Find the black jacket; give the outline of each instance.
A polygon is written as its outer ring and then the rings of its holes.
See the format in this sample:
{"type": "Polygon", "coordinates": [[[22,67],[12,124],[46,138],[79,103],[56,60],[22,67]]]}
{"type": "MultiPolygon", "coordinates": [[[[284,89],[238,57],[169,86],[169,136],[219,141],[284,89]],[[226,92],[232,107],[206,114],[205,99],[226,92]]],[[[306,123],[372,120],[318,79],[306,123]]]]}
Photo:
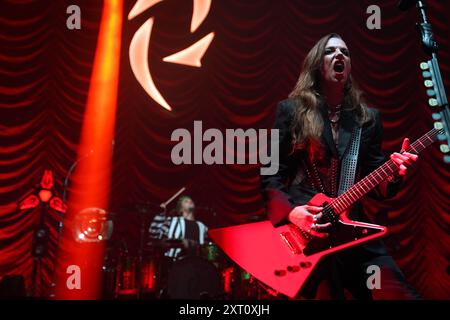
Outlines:
{"type": "MultiPolygon", "coordinates": [[[[261,175],[261,185],[266,204],[268,216],[275,227],[286,223],[289,212],[296,206],[305,204],[318,192],[304,179],[299,183],[293,183],[298,170],[302,163],[302,152],[292,152],[292,140],[291,129],[296,103],[294,99],[288,99],[278,103],[275,122],[273,128],[279,130],[279,168],[277,173],[273,175],[261,175]]],[[[387,160],[381,149],[382,135],[383,130],[379,113],[376,109],[369,108],[371,120],[363,125],[361,136],[358,164],[359,177],[362,178],[377,168],[387,160]]],[[[351,134],[356,122],[352,112],[343,110],[341,114],[338,145],[337,149],[333,140],[330,122],[325,108],[321,108],[324,121],[324,130],[322,136],[322,143],[325,149],[325,159],[330,159],[333,155],[341,160],[350,142],[351,134]]],[[[389,198],[395,195],[399,188],[399,183],[384,183],[371,192],[368,195],[378,199],[389,198]]],[[[350,218],[361,221],[369,221],[362,210],[360,203],[356,203],[351,210],[350,218]]]]}

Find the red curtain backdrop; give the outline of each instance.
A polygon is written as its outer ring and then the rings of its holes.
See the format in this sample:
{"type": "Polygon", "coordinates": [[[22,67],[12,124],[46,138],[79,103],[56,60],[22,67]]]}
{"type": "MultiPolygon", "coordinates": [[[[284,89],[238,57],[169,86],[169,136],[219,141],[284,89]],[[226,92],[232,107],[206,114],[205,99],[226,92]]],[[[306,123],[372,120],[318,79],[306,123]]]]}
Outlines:
{"type": "MultiPolygon", "coordinates": [[[[416,30],[417,9],[401,13],[396,6],[398,1],[333,1],[213,0],[210,12],[203,24],[194,33],[190,33],[192,1],[165,0],[130,21],[126,17],[136,1],[125,1],[116,135],[114,143],[114,165],[110,211],[115,213],[115,236],[126,241],[131,249],[138,244],[140,217],[132,205],[137,203],[151,203],[149,219],[158,212],[157,206],[183,186],[203,210],[199,210],[200,219],[212,227],[244,223],[254,216],[265,215],[259,189],[259,165],[173,165],[170,158],[171,150],[175,143],[170,141],[172,130],[186,128],[193,132],[193,120],[201,120],[204,128],[268,128],[272,125],[276,103],[286,97],[295,84],[305,54],[320,37],[329,32],[342,34],[351,51],[353,72],[370,104],[381,111],[385,129],[383,148],[387,154],[399,149],[404,137],[417,138],[430,129],[432,122],[418,63],[425,60],[416,30]],[[149,65],[157,87],[174,110],[169,113],[152,100],[139,85],[131,70],[127,50],[134,34],[150,16],[155,18],[149,54],[149,65]],[[215,37],[203,58],[201,69],[164,62],[162,58],[186,48],[213,30],[215,37]],[[373,3],[381,7],[381,30],[368,30],[366,8],[373,3]]],[[[99,0],[91,1],[1,0],[0,7],[0,275],[24,274],[29,284],[32,267],[31,250],[33,231],[38,221],[39,210],[20,211],[15,204],[39,182],[45,168],[54,170],[57,190],[62,194],[62,182],[75,158],[88,90],[103,2],[99,0]],[[81,6],[82,30],[68,30],[66,8],[73,4],[81,6]]],[[[409,280],[426,299],[450,299],[449,248],[450,175],[449,166],[442,163],[442,155],[435,145],[421,154],[417,166],[409,172],[401,192],[392,200],[381,202],[366,201],[376,223],[387,225],[391,231],[386,241],[391,252],[409,280]]],[[[427,1],[429,14],[440,49],[440,64],[447,91],[450,79],[450,4],[439,1],[427,1]]],[[[50,276],[55,249],[54,213],[49,212],[48,219],[52,229],[50,256],[44,260],[46,279],[50,276]]]]}

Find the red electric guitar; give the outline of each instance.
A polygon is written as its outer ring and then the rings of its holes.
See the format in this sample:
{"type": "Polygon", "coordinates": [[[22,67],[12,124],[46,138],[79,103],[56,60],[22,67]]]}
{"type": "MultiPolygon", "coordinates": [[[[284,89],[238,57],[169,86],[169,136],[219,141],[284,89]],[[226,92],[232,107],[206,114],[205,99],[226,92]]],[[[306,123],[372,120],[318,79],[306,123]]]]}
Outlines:
{"type": "MultiPolygon", "coordinates": [[[[347,216],[350,208],[355,202],[383,181],[395,171],[397,167],[392,160],[389,160],[336,198],[330,198],[320,193],[315,195],[307,204],[324,207],[322,213],[326,221],[334,222],[329,236],[325,238],[312,237],[294,224],[288,224],[275,228],[270,221],[266,221],[225,228],[210,230],[209,235],[228,256],[253,276],[277,291],[290,297],[295,297],[321,258],[328,254],[358,245],[383,236],[387,233],[387,229],[383,226],[349,220],[347,216]]],[[[440,134],[444,133],[442,129],[433,129],[410,145],[408,150],[417,154],[434,142],[440,134]]]]}

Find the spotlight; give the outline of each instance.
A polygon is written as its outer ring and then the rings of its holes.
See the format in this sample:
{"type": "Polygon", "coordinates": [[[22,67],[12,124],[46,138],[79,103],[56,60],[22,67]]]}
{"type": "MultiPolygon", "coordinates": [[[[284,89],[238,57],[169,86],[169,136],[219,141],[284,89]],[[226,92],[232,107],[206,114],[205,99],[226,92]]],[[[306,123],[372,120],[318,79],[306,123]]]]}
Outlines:
{"type": "Polygon", "coordinates": [[[87,208],[82,210],[76,215],[74,228],[75,240],[79,242],[98,242],[109,239],[112,232],[112,221],[108,221],[108,216],[107,212],[103,209],[97,208],[87,208]]]}

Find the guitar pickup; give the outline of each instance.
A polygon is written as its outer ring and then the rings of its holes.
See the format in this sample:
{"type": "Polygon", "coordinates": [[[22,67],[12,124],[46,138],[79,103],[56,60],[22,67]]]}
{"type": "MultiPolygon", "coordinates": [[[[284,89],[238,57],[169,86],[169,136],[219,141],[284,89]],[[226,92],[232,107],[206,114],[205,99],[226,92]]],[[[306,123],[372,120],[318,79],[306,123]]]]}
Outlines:
{"type": "Polygon", "coordinates": [[[302,252],[302,250],[295,239],[295,237],[289,232],[283,232],[279,234],[281,238],[288,247],[290,251],[294,254],[301,254],[302,252]]]}

